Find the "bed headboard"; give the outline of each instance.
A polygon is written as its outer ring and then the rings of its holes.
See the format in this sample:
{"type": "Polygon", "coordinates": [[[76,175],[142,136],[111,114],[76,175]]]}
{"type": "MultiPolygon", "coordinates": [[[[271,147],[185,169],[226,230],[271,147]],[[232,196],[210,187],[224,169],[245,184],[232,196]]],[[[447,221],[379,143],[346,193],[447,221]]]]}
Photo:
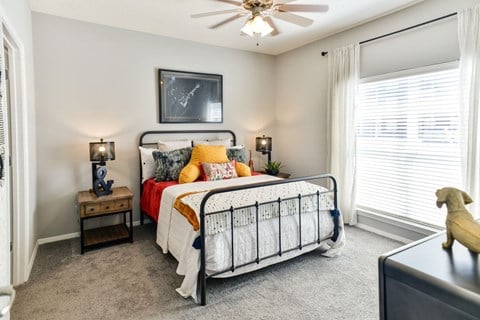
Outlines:
{"type": "Polygon", "coordinates": [[[163,131],[148,131],[144,132],[140,135],[139,142],[139,146],[154,146],[158,140],[170,140],[186,138],[193,140],[192,135],[197,139],[207,139],[227,137],[232,140],[232,145],[236,145],[236,136],[234,132],[230,130],[165,130],[163,131]]]}

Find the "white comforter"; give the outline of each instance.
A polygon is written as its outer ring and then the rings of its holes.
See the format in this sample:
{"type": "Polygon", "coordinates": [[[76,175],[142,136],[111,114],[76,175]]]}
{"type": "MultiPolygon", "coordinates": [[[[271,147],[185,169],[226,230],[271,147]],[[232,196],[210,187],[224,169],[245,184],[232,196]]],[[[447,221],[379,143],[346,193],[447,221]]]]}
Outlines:
{"type": "MultiPolygon", "coordinates": [[[[158,221],[157,232],[157,242],[165,254],[169,252],[179,261],[177,273],[185,276],[182,286],[176,290],[183,296],[187,297],[192,296],[196,301],[196,291],[197,277],[200,266],[200,250],[194,249],[192,245],[195,239],[199,236],[199,232],[194,230],[183,215],[173,208],[174,202],[177,197],[188,192],[199,192],[218,188],[276,180],[279,178],[267,175],[260,175],[229,180],[202,182],[175,185],[167,188],[163,192],[158,221]]],[[[229,268],[231,264],[231,232],[212,232],[206,238],[206,269],[209,274],[229,268]]],[[[340,235],[336,242],[327,241],[319,245],[306,246],[303,250],[296,250],[286,253],[279,257],[263,260],[259,263],[220,275],[224,277],[236,275],[265,267],[315,249],[321,246],[324,255],[329,256],[337,255],[341,250],[345,242],[343,230],[343,223],[340,217],[340,235]]],[[[235,244],[235,265],[256,259],[256,228],[255,224],[235,226],[234,240],[235,244]]],[[[260,256],[265,256],[278,251],[278,219],[267,219],[258,222],[262,238],[260,249],[260,256]]],[[[282,212],[282,250],[298,246],[298,215],[289,215],[285,216],[282,212]]],[[[316,210],[309,213],[305,212],[302,216],[302,243],[308,243],[314,241],[317,236],[317,217],[316,210]]],[[[323,239],[330,236],[333,229],[333,222],[327,210],[320,216],[321,228],[320,234],[323,239]]],[[[194,209],[198,204],[198,194],[188,200],[194,209]]],[[[213,201],[211,206],[218,207],[213,201]]]]}

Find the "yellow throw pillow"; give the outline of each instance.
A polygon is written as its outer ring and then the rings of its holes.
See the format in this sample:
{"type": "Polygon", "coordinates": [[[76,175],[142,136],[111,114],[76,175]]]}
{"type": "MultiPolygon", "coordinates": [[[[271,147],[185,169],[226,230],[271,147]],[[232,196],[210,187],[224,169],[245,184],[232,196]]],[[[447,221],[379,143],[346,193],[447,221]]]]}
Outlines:
{"type": "Polygon", "coordinates": [[[197,166],[193,164],[187,164],[180,172],[178,180],[179,183],[186,183],[196,181],[201,174],[200,168],[197,166]]]}
{"type": "Polygon", "coordinates": [[[189,163],[192,163],[199,166],[201,162],[212,163],[222,163],[230,161],[226,154],[226,147],[222,145],[198,145],[193,148],[191,158],[189,163]]]}
{"type": "Polygon", "coordinates": [[[191,158],[188,165],[183,168],[179,175],[179,183],[186,183],[196,181],[201,175],[201,171],[200,167],[202,162],[211,163],[221,163],[230,162],[226,154],[226,147],[222,145],[197,145],[193,147],[191,158]]]}
{"type": "Polygon", "coordinates": [[[236,162],[235,168],[239,177],[242,177],[251,176],[251,171],[249,166],[245,164],[240,162],[236,162]]]}

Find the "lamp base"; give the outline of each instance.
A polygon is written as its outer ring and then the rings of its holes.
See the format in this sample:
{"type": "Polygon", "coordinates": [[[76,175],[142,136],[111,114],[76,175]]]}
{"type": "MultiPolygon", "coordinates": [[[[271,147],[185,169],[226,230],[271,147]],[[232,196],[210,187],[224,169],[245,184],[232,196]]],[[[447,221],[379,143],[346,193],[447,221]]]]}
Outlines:
{"type": "Polygon", "coordinates": [[[270,163],[271,161],[271,151],[263,151],[262,154],[267,154],[268,156],[267,155],[268,162],[266,163],[270,163]]]}
{"type": "Polygon", "coordinates": [[[107,174],[107,169],[104,162],[102,163],[92,163],[92,188],[94,192],[97,196],[101,196],[108,195],[112,193],[111,187],[112,187],[114,181],[112,180],[105,181],[104,179],[107,174]]]}

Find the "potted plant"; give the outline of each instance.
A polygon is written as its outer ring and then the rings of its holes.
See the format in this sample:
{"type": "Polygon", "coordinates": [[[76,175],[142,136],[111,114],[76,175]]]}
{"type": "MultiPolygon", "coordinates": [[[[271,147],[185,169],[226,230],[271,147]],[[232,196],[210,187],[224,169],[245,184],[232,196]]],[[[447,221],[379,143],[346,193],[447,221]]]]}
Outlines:
{"type": "Polygon", "coordinates": [[[282,163],[278,161],[269,161],[271,162],[267,162],[264,167],[266,173],[270,175],[276,175],[280,172],[280,168],[283,167],[282,163]]]}

